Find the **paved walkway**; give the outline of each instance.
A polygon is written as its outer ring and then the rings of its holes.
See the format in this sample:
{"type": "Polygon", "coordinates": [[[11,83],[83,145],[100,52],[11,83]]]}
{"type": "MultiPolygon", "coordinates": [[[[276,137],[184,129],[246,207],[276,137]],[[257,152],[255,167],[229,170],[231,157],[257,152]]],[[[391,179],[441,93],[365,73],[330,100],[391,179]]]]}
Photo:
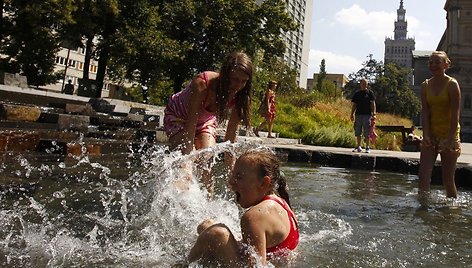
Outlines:
{"type": "MultiPolygon", "coordinates": [[[[266,145],[273,148],[278,148],[291,149],[305,151],[311,151],[331,153],[339,154],[360,155],[378,157],[393,157],[403,159],[419,160],[420,156],[420,152],[411,152],[399,151],[381,150],[371,149],[371,153],[367,154],[365,152],[357,153],[352,152],[352,148],[333,147],[323,146],[318,146],[298,144],[298,140],[279,138],[275,139],[252,137],[247,137],[241,136],[238,138],[242,141],[246,140],[266,145]]],[[[458,160],[458,163],[472,168],[472,143],[462,143],[462,152],[458,160]]],[[[438,156],[438,161],[440,160],[440,156],[438,156]]]]}

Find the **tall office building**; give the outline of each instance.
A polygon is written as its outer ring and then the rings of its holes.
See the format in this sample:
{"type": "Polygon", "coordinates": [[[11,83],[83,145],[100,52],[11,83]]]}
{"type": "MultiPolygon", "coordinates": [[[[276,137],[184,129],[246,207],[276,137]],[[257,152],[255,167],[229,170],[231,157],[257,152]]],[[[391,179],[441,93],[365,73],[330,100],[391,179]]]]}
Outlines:
{"type": "MultiPolygon", "coordinates": [[[[311,23],[313,0],[286,0],[286,5],[287,11],[300,26],[297,31],[282,33],[286,46],[286,50],[284,54],[283,59],[289,66],[296,69],[298,74],[297,82],[300,87],[305,88],[307,87],[307,78],[310,44],[311,23]]],[[[265,0],[257,0],[258,5],[265,0]]]]}
{"type": "Polygon", "coordinates": [[[386,38],[384,44],[385,42],[384,64],[395,62],[398,66],[411,69],[412,67],[412,51],[415,50],[415,39],[407,37],[407,22],[405,17],[406,11],[403,5],[403,0],[401,0],[399,9],[397,9],[397,19],[394,24],[394,38],[386,38]]]}

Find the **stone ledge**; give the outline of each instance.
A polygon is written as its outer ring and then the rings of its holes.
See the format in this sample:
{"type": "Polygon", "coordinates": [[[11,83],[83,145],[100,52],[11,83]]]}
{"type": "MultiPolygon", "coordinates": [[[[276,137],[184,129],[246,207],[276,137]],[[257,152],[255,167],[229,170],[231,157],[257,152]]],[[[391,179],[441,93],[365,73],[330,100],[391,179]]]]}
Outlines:
{"type": "Polygon", "coordinates": [[[0,132],[0,151],[4,152],[7,151],[23,152],[36,150],[38,144],[40,139],[39,134],[34,132],[0,132]]]}
{"type": "MultiPolygon", "coordinates": [[[[310,163],[335,167],[352,169],[373,170],[383,170],[395,172],[418,175],[419,160],[415,159],[381,156],[377,156],[369,154],[360,154],[337,153],[311,150],[307,149],[293,148],[279,148],[273,146],[274,151],[278,154],[281,160],[287,162],[310,163]]],[[[472,188],[472,167],[458,163],[456,170],[456,185],[459,187],[465,187],[472,188]]],[[[432,184],[442,184],[441,177],[441,167],[440,162],[437,162],[433,169],[432,176],[432,184]]]]}
{"type": "Polygon", "coordinates": [[[7,104],[3,103],[5,104],[0,104],[0,116],[5,119],[11,121],[20,121],[33,122],[37,121],[41,113],[40,108],[36,107],[27,106],[23,105],[7,104]]]}

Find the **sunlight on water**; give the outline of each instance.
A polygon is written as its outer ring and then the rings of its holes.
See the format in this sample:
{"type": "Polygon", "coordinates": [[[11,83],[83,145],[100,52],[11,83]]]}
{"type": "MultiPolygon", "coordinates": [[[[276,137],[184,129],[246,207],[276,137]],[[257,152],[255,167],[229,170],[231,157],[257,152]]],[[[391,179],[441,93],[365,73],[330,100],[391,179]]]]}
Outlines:
{"type": "MultiPolygon", "coordinates": [[[[184,259],[197,237],[196,226],[206,218],[225,223],[239,237],[239,217],[241,210],[233,200],[233,195],[226,187],[227,173],[222,160],[223,151],[238,156],[243,151],[258,145],[245,143],[239,144],[221,143],[213,148],[182,155],[178,152],[169,152],[165,146],[139,147],[127,156],[107,161],[92,160],[86,154],[56,162],[32,161],[26,156],[16,156],[13,163],[0,165],[1,176],[20,178],[26,183],[14,189],[2,189],[0,193],[0,267],[168,267],[184,259]],[[195,162],[209,162],[216,180],[214,197],[209,199],[207,190],[198,183],[201,170],[197,170],[195,162]]],[[[290,188],[291,201],[298,219],[302,237],[292,267],[416,267],[432,265],[436,267],[462,267],[471,260],[472,230],[471,193],[463,190],[457,200],[446,199],[441,188],[433,188],[429,207],[423,210],[416,200],[416,177],[412,175],[350,170],[306,165],[291,165],[286,163],[283,168],[290,188]]],[[[200,267],[197,263],[190,267],[200,267]]]]}

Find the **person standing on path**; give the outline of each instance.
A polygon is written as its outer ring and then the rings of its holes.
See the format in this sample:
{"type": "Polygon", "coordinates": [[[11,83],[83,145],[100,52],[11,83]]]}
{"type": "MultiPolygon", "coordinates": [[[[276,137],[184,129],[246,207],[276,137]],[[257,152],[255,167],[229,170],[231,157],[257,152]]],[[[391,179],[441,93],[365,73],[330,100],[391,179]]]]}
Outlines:
{"type": "Polygon", "coordinates": [[[369,138],[370,124],[371,116],[375,116],[376,112],[376,108],[375,97],[374,93],[368,88],[368,80],[364,78],[360,80],[360,90],[355,92],[352,98],[351,121],[354,121],[354,129],[357,143],[355,148],[352,152],[362,152],[362,148],[361,144],[363,135],[366,145],[365,150],[366,154],[370,152],[370,143],[369,138]]]}
{"type": "Polygon", "coordinates": [[[68,94],[69,95],[73,95],[74,91],[74,84],[73,86],[72,81],[73,80],[69,79],[67,84],[64,86],[64,89],[62,93],[68,94]]]}
{"type": "Polygon", "coordinates": [[[275,90],[277,86],[277,81],[270,81],[264,97],[259,108],[259,113],[265,120],[259,124],[254,130],[255,135],[259,138],[259,132],[264,125],[267,124],[268,130],[268,138],[276,138],[272,134],[273,123],[276,115],[275,96],[275,90]]]}
{"type": "Polygon", "coordinates": [[[419,176],[419,197],[426,197],[429,192],[432,172],[438,154],[441,154],[441,159],[442,181],[445,188],[447,197],[457,198],[457,190],[455,184],[455,173],[457,160],[461,152],[459,116],[461,95],[459,85],[456,79],[446,74],[446,70],[450,67],[451,62],[447,55],[444,51],[436,51],[431,54],[428,64],[432,77],[424,81],[421,88],[421,99],[422,109],[421,116],[423,128],[423,138],[421,145],[419,176]]]}

